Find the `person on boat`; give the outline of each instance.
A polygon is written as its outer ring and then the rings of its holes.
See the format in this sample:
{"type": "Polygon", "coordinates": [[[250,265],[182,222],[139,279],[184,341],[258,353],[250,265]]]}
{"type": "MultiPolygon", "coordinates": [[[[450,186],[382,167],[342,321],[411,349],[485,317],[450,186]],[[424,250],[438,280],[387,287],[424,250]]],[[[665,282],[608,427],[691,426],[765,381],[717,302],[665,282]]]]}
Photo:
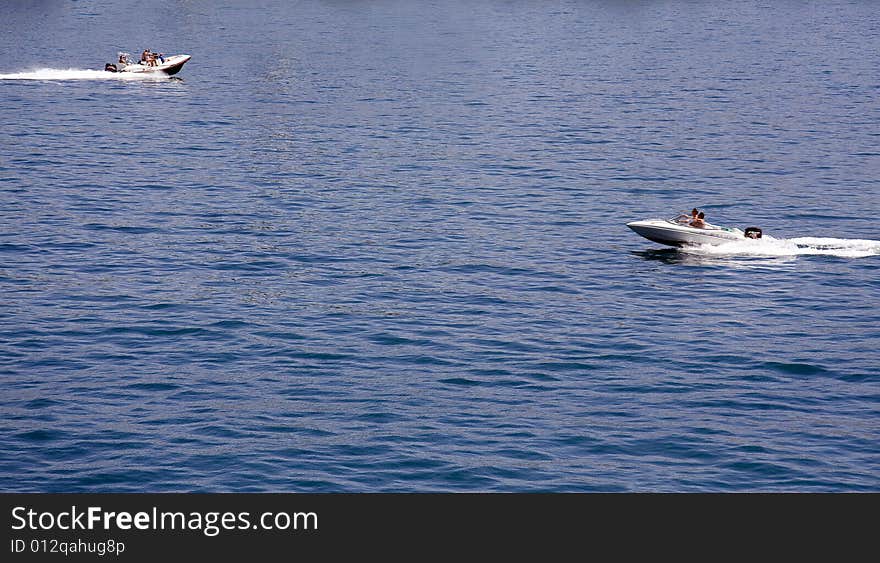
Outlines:
{"type": "Polygon", "coordinates": [[[156,55],[155,53],[148,49],[145,49],[141,56],[141,64],[145,64],[149,66],[157,66],[156,55]]]}
{"type": "Polygon", "coordinates": [[[697,228],[706,228],[707,223],[705,221],[705,216],[704,212],[700,212],[689,224],[691,226],[697,228]]]}
{"type": "Polygon", "coordinates": [[[105,66],[105,71],[113,72],[117,72],[117,70],[118,70],[116,65],[112,63],[106,63],[105,66]]]}
{"type": "Polygon", "coordinates": [[[683,213],[676,217],[675,222],[683,224],[687,224],[696,219],[699,213],[697,208],[693,208],[690,215],[683,213]]]}

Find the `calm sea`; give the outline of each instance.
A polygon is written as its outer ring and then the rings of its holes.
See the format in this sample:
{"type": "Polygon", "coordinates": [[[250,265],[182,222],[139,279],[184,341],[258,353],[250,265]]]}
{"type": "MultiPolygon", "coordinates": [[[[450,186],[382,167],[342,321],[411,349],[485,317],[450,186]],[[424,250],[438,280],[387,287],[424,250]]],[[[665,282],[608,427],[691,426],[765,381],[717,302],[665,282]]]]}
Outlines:
{"type": "Polygon", "coordinates": [[[0,490],[45,492],[734,491],[880,491],[880,13],[875,2],[629,1],[355,1],[127,2],[6,2],[0,38],[0,490]],[[629,220],[671,216],[697,206],[713,224],[763,227],[762,241],[684,251],[664,248],[627,229],[629,220]],[[135,78],[100,71],[122,51],[137,55],[145,48],[193,57],[174,78],[135,78]]]}

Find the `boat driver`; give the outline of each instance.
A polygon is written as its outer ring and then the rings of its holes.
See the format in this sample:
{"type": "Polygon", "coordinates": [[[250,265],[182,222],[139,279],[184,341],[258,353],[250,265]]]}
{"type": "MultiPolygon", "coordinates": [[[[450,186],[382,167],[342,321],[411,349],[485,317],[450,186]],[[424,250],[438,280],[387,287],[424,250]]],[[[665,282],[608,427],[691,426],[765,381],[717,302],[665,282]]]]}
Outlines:
{"type": "Polygon", "coordinates": [[[686,224],[697,219],[699,213],[697,208],[693,208],[690,215],[685,214],[683,213],[676,218],[676,222],[679,223],[686,224]]]}
{"type": "Polygon", "coordinates": [[[699,212],[699,214],[690,222],[690,226],[697,228],[706,228],[705,216],[704,212],[699,212]]]}

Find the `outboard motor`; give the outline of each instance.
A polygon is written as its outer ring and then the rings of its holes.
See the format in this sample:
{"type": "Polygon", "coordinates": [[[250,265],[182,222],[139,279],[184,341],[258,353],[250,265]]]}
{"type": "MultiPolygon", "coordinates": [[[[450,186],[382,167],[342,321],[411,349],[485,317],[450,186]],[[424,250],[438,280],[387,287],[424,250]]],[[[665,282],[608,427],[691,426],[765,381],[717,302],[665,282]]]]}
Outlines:
{"type": "Polygon", "coordinates": [[[117,72],[119,70],[118,69],[116,65],[112,63],[106,63],[105,66],[105,71],[113,72],[117,72]]]}
{"type": "Polygon", "coordinates": [[[760,239],[762,236],[762,229],[758,227],[747,227],[744,232],[744,236],[747,238],[756,239],[760,239]]]}

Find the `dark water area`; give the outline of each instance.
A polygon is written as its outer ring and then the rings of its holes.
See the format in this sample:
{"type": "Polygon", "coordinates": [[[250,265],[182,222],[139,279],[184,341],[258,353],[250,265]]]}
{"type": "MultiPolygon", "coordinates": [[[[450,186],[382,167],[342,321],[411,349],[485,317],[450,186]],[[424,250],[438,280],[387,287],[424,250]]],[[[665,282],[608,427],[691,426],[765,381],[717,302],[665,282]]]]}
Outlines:
{"type": "Polygon", "coordinates": [[[0,42],[0,490],[12,492],[768,491],[880,491],[880,56],[880,15],[874,2],[435,1],[171,2],[14,2],[5,7],[0,42]],[[714,224],[763,227],[761,242],[681,250],[650,242],[625,227],[632,220],[671,216],[698,206],[714,224]],[[144,48],[193,56],[176,77],[140,77],[100,71],[122,51],[138,55],[144,48]]]}

